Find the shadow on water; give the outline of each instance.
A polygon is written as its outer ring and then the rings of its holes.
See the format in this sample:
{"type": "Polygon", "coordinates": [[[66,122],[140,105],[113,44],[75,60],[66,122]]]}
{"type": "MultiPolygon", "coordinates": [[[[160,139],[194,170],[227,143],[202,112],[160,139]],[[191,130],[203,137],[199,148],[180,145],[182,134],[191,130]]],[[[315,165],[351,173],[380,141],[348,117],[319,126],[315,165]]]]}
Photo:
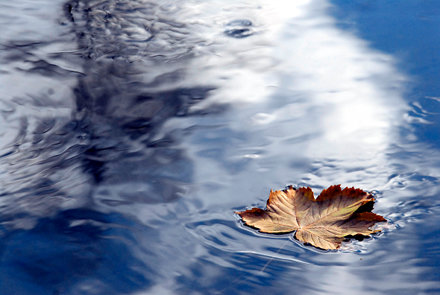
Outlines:
{"type": "MultiPolygon", "coordinates": [[[[42,191],[41,196],[58,195],[67,195],[71,192],[64,191],[59,179],[52,181],[53,176],[61,173],[68,178],[68,170],[74,170],[79,181],[75,184],[84,187],[80,194],[87,192],[93,200],[94,186],[108,186],[115,190],[118,185],[130,181],[130,185],[136,186],[134,194],[124,196],[123,200],[150,203],[170,202],[178,198],[192,180],[192,165],[180,148],[176,147],[176,141],[172,134],[161,134],[160,129],[164,122],[173,117],[186,116],[190,106],[204,99],[214,87],[195,87],[179,86],[183,74],[182,66],[191,53],[183,53],[168,44],[156,48],[154,44],[155,37],[163,32],[185,37],[185,24],[164,20],[162,24],[154,12],[161,9],[147,1],[122,3],[118,1],[73,1],[64,5],[69,23],[61,23],[77,36],[78,48],[72,52],[51,53],[50,57],[81,64],[81,70],[73,87],[73,103],[71,112],[67,113],[58,102],[39,94],[13,98],[12,102],[4,102],[12,109],[4,112],[5,120],[10,119],[8,113],[15,113],[14,123],[18,122],[20,131],[12,142],[7,145],[8,149],[3,158],[13,164],[8,172],[20,179],[28,177],[36,186],[16,189],[15,193],[42,191]],[[160,27],[156,31],[144,28],[149,37],[125,30],[124,26],[140,18],[133,13],[142,11],[141,16],[151,17],[151,25],[160,27]],[[28,117],[20,115],[21,107],[37,110],[28,117]],[[44,117],[43,108],[49,109],[51,116],[44,117]],[[146,73],[145,68],[151,61],[150,68],[146,73]],[[38,178],[29,178],[37,172],[38,178]],[[41,116],[32,117],[40,111],[41,116]]],[[[11,41],[5,48],[16,53],[5,57],[8,61],[20,60],[33,55],[49,42],[29,42],[21,46],[11,41]]],[[[33,62],[26,60],[33,65],[26,72],[49,78],[63,76],[56,66],[43,60],[33,62]]],[[[182,50],[188,50],[192,45],[181,38],[168,38],[158,42],[179,42],[182,50]]],[[[122,186],[120,194],[126,194],[122,186]]]]}
{"type": "MultiPolygon", "coordinates": [[[[15,169],[31,169],[28,164],[38,167],[39,179],[31,179],[37,184],[32,188],[28,186],[25,190],[34,192],[44,188],[42,195],[55,194],[68,194],[58,182],[50,180],[58,171],[74,167],[82,172],[80,186],[92,186],[87,189],[92,194],[93,186],[99,184],[117,185],[130,180],[132,185],[138,181],[137,194],[124,199],[136,198],[136,202],[152,203],[174,201],[185,189],[185,185],[191,184],[192,166],[182,150],[176,147],[172,134],[159,134],[161,125],[171,117],[187,115],[189,107],[206,97],[213,87],[184,87],[177,85],[183,74],[179,68],[189,56],[173,49],[166,54],[169,44],[150,50],[148,41],[156,36],[152,33],[148,39],[139,39],[123,30],[124,21],[135,20],[140,17],[129,18],[132,13],[140,10],[152,17],[152,26],[158,23],[152,10],[155,5],[146,1],[125,3],[108,1],[104,2],[92,1],[85,2],[74,1],[65,5],[70,24],[64,24],[70,26],[78,38],[79,48],[69,55],[65,52],[52,54],[52,58],[72,59],[76,63],[81,62],[81,72],[73,89],[74,99],[74,108],[69,117],[63,117],[56,101],[38,94],[28,98],[14,98],[10,112],[20,114],[19,108],[13,104],[30,108],[53,108],[50,117],[42,115],[33,122],[28,122],[34,118],[23,116],[18,119],[20,132],[10,144],[5,156],[13,159],[15,169]],[[138,59],[148,57],[160,65],[151,65],[151,81],[145,81],[145,68],[140,69],[133,59],[138,59]],[[162,68],[165,72],[160,75],[153,71],[162,68]],[[164,59],[170,64],[164,67],[160,64],[164,59]],[[138,53],[142,48],[143,54],[138,53]]],[[[5,47],[16,53],[6,57],[10,61],[25,59],[47,43],[35,41],[22,46],[12,42],[5,47]]],[[[63,76],[56,66],[43,60],[29,61],[33,65],[26,72],[47,77],[63,76]]],[[[174,29],[174,34],[186,34],[184,24],[165,21],[166,29],[159,28],[157,34],[174,29]]],[[[159,41],[181,42],[183,50],[191,46],[179,39],[170,38],[159,41]]],[[[23,171],[18,178],[31,176],[23,171]]],[[[10,174],[19,174],[16,170],[10,174]]]]}
{"type": "Polygon", "coordinates": [[[175,201],[187,191],[193,176],[193,165],[172,134],[160,133],[161,126],[172,117],[187,116],[190,106],[204,99],[214,87],[181,85],[184,64],[191,58],[191,40],[185,24],[174,21],[168,16],[158,19],[161,8],[150,1],[72,1],[64,5],[67,20],[60,21],[70,35],[73,51],[61,50],[48,53],[48,59],[39,59],[38,53],[51,46],[50,41],[33,40],[4,42],[1,49],[8,53],[1,57],[11,65],[9,75],[14,71],[14,63],[24,61],[29,67],[20,71],[40,77],[33,86],[41,83],[45,89],[44,79],[65,80],[72,91],[62,93],[49,90],[47,97],[44,93],[19,94],[4,103],[3,118],[19,131],[11,142],[4,145],[1,207],[0,294],[124,294],[150,288],[156,275],[152,265],[158,254],[151,251],[158,247],[146,242],[157,239],[157,231],[128,216],[133,213],[101,213],[126,204],[161,204],[175,201]],[[75,64],[76,70],[68,71],[54,63],[67,63],[66,68],[75,64]],[[149,238],[141,244],[138,235],[149,238]],[[149,17],[150,28],[143,26],[149,17]],[[136,26],[137,21],[145,22],[141,25],[136,26]]]}
{"type": "Polygon", "coordinates": [[[65,5],[67,16],[71,21],[83,52],[83,69],[85,76],[80,78],[75,91],[76,112],[72,116],[78,120],[79,132],[88,138],[88,142],[83,161],[85,172],[89,173],[97,184],[111,186],[111,190],[117,190],[123,200],[149,203],[173,201],[185,191],[185,186],[191,183],[192,165],[181,149],[175,147],[174,138],[171,134],[160,135],[159,131],[162,124],[171,117],[187,115],[189,107],[204,98],[212,88],[202,87],[187,88],[177,85],[183,74],[182,65],[190,56],[190,52],[170,51],[170,43],[156,48],[148,48],[162,31],[173,31],[182,38],[161,39],[167,42],[180,42],[188,46],[183,38],[187,32],[184,24],[165,20],[161,23],[167,28],[153,28],[159,23],[155,18],[155,11],[161,8],[150,2],[74,1],[65,5]],[[130,22],[143,21],[139,16],[133,15],[135,11],[141,12],[143,17],[152,17],[150,27],[146,24],[133,28],[139,31],[133,32],[124,29],[130,22]],[[166,61],[171,65],[166,67],[162,66],[164,73],[150,73],[159,67],[153,63],[166,61]],[[127,194],[124,187],[117,186],[129,183],[137,187],[127,194]],[[146,68],[152,81],[144,78],[146,68]],[[145,63],[152,62],[149,70],[145,63]]]}

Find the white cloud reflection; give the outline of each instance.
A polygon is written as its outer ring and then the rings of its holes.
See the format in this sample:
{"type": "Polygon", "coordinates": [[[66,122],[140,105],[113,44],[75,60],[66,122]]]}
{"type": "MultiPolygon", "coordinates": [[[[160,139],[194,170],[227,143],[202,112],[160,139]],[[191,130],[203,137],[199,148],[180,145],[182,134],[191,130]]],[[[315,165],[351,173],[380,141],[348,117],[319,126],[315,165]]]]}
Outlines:
{"type": "MultiPolygon", "coordinates": [[[[266,156],[256,163],[258,172],[273,168],[265,163],[288,159],[299,159],[321,163],[319,180],[316,173],[307,174],[303,180],[312,185],[325,186],[332,183],[342,183],[346,185],[361,185],[367,189],[376,189],[385,182],[388,175],[379,169],[385,160],[385,151],[396,139],[396,127],[401,124],[407,107],[402,98],[406,78],[396,68],[394,58],[371,48],[367,42],[360,39],[354,34],[338,28],[334,19],[327,13],[329,6],[328,2],[311,0],[287,1],[261,1],[244,9],[226,9],[219,14],[201,21],[208,29],[235,19],[247,19],[253,21],[255,34],[249,38],[233,39],[219,31],[217,35],[206,33],[206,38],[211,38],[212,42],[201,56],[194,59],[188,77],[195,84],[214,84],[218,86],[209,99],[193,107],[200,110],[212,104],[227,104],[233,107],[222,122],[228,125],[232,132],[246,132],[247,142],[231,148],[231,157],[238,156],[232,149],[266,145],[264,152],[266,156]],[[363,173],[352,173],[348,176],[324,168],[328,161],[338,161],[338,168],[363,170],[363,173]]],[[[308,172],[299,170],[297,176],[290,166],[277,165],[279,173],[274,173],[269,183],[282,183],[297,182],[308,172]]],[[[212,165],[205,163],[200,166],[201,175],[206,175],[206,169],[212,165]]],[[[215,10],[209,2],[210,12],[215,10]]]]}
{"type": "MultiPolygon", "coordinates": [[[[191,122],[202,127],[185,140],[195,164],[199,191],[195,197],[203,202],[205,208],[236,208],[255,203],[257,198],[263,198],[269,188],[278,188],[290,183],[310,185],[317,189],[337,183],[347,186],[357,186],[369,190],[389,189],[389,177],[397,171],[387,156],[390,147],[398,140],[397,127],[402,125],[407,106],[403,98],[406,77],[398,71],[393,57],[375,50],[353,33],[338,28],[336,22],[328,13],[329,3],[323,0],[286,1],[260,1],[261,9],[257,15],[241,10],[220,15],[225,19],[214,23],[225,23],[229,19],[250,19],[256,26],[256,34],[248,38],[235,40],[220,34],[216,35],[211,53],[194,60],[193,70],[189,76],[195,84],[208,84],[215,81],[219,87],[208,100],[193,108],[202,109],[212,104],[228,104],[232,109],[212,120],[190,118],[191,122]],[[243,159],[243,169],[233,170],[229,169],[240,165],[240,155],[243,159]],[[212,156],[202,156],[213,150],[219,151],[212,156]],[[202,133],[210,133],[210,141],[203,137],[202,133]],[[225,134],[229,140],[224,144],[225,134]]],[[[320,275],[319,287],[343,294],[351,292],[350,287],[366,288],[359,257],[356,253],[336,256],[322,255],[323,263],[332,271],[324,274],[322,264],[303,267],[304,272],[312,277],[320,275]],[[355,263],[360,266],[353,269],[347,266],[355,263]]],[[[225,244],[224,251],[237,252],[246,251],[288,260],[289,257],[268,250],[270,241],[260,238],[252,239],[252,244],[244,251],[243,242],[238,238],[225,244]]],[[[380,200],[379,209],[395,206],[398,196],[380,200]]],[[[395,287],[409,279],[405,276],[389,276],[391,286],[395,287]]],[[[369,241],[369,251],[374,251],[376,243],[369,241]]],[[[410,256],[402,254],[401,260],[410,256]]]]}

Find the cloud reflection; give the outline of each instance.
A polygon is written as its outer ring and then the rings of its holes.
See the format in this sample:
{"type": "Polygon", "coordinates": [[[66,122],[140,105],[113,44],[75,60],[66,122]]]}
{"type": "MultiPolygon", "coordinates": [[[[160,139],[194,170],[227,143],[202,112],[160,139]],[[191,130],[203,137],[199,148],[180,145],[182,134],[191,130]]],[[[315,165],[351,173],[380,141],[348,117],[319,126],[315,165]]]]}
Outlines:
{"type": "MultiPolygon", "coordinates": [[[[367,43],[351,33],[338,28],[334,19],[328,15],[329,2],[323,1],[285,1],[273,3],[261,1],[262,13],[257,16],[239,9],[229,11],[223,18],[250,19],[259,33],[244,39],[232,39],[222,34],[210,48],[213,52],[194,59],[189,75],[196,83],[210,82],[218,87],[205,101],[191,108],[195,110],[214,104],[227,104],[232,106],[231,110],[212,125],[224,124],[219,130],[214,127],[209,132],[211,137],[224,138],[224,133],[229,132],[229,139],[237,138],[233,145],[223,149],[222,161],[232,161],[241,157],[254,160],[243,166],[254,165],[254,169],[262,173],[276,169],[269,177],[253,175],[254,179],[265,177],[264,183],[282,184],[302,182],[319,188],[335,183],[346,185],[356,185],[371,190],[377,189],[387,182],[391,167],[383,169],[389,147],[395,142],[407,108],[402,96],[406,77],[396,69],[393,57],[372,49],[367,43]]],[[[208,175],[213,163],[204,159],[197,159],[199,175],[208,175]]],[[[195,134],[193,144],[205,145],[201,149],[206,150],[211,148],[202,135],[195,134]]],[[[236,172],[235,178],[243,176],[243,184],[250,177],[236,172]]],[[[206,126],[209,122],[200,118],[196,123],[206,126]]]]}
{"type": "MultiPolygon", "coordinates": [[[[408,108],[403,96],[407,79],[398,69],[394,58],[376,50],[353,33],[338,28],[335,19],[328,15],[329,1],[260,1],[262,13],[254,19],[251,13],[236,12],[233,18],[251,19],[259,33],[241,40],[217,39],[216,56],[202,57],[193,78],[201,84],[203,79],[216,81],[219,86],[212,96],[197,108],[204,107],[208,104],[230,104],[230,110],[211,121],[201,118],[191,118],[192,123],[200,127],[184,140],[188,150],[194,150],[195,180],[201,191],[193,198],[204,203],[203,207],[210,211],[220,208],[242,208],[248,204],[263,206],[269,188],[280,188],[287,184],[311,185],[317,192],[330,184],[340,183],[344,186],[356,186],[379,193],[378,211],[392,213],[397,203],[410,195],[414,198],[414,191],[401,193],[388,183],[402,173],[399,168],[410,170],[417,166],[417,158],[411,158],[409,164],[401,158],[390,159],[390,154],[400,142],[399,128],[406,125],[404,119],[408,108]],[[214,149],[221,151],[210,157],[205,155],[214,149]]],[[[353,242],[355,254],[322,255],[322,261],[315,260],[312,249],[299,258],[310,264],[302,268],[301,280],[320,277],[319,283],[313,284],[317,295],[330,289],[345,295],[351,287],[370,290],[365,281],[372,283],[377,278],[368,275],[376,258],[389,255],[403,244],[417,249],[418,244],[415,240],[382,242],[387,237],[381,237],[381,244],[376,239],[367,239],[360,245],[353,242]],[[380,248],[386,253],[374,254],[380,248]],[[367,257],[359,257],[364,251],[367,257]]],[[[232,241],[220,235],[231,235],[232,230],[216,230],[205,219],[197,227],[190,223],[190,230],[196,232],[207,245],[207,251],[222,250],[217,255],[230,262],[232,252],[245,251],[270,258],[278,255],[268,249],[269,242],[260,237],[257,242],[243,236],[247,242],[245,247],[239,247],[244,243],[237,238],[232,241]],[[208,226],[212,232],[201,230],[208,226]]],[[[408,286],[417,279],[417,275],[409,276],[401,274],[390,276],[390,285],[373,290],[396,290],[400,283],[408,286]]],[[[406,267],[416,274],[421,271],[412,260],[406,267]]],[[[411,253],[405,252],[395,259],[410,261],[411,253]]],[[[298,275],[298,269],[288,273],[295,279],[298,275]]],[[[276,284],[279,272],[273,278],[272,286],[276,284]]],[[[401,212],[397,219],[405,218],[401,212]]],[[[384,268],[391,272],[390,266],[384,268]]]]}

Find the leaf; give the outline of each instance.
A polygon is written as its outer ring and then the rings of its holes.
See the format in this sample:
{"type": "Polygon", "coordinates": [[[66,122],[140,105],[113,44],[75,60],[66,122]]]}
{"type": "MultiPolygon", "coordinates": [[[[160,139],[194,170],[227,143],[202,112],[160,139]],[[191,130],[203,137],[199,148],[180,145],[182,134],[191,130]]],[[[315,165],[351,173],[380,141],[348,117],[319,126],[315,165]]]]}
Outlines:
{"type": "Polygon", "coordinates": [[[346,236],[362,235],[366,236],[378,231],[370,229],[375,223],[387,221],[383,217],[371,212],[363,212],[371,210],[374,199],[372,195],[360,189],[350,188],[341,189],[339,184],[322,191],[316,200],[312,191],[309,187],[296,189],[290,186],[287,190],[270,191],[266,209],[255,208],[237,213],[242,219],[246,225],[256,228],[265,233],[287,233],[295,231],[295,239],[322,249],[338,249],[346,236]]]}

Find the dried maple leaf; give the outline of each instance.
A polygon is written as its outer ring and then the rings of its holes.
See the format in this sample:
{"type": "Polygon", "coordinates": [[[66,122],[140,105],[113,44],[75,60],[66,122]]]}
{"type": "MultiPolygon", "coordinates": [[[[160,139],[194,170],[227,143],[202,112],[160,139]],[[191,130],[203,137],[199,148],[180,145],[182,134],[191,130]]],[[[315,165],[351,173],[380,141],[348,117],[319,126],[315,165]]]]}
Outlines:
{"type": "Polygon", "coordinates": [[[256,208],[236,213],[240,216],[246,225],[256,228],[265,233],[285,233],[296,231],[295,238],[302,242],[307,243],[322,249],[338,249],[346,236],[367,235],[379,231],[370,229],[375,223],[386,221],[382,216],[359,209],[369,207],[362,205],[374,204],[373,196],[360,189],[350,188],[341,189],[339,184],[322,191],[316,200],[310,187],[295,189],[291,187],[281,191],[271,191],[267,203],[267,208],[264,210],[256,208]]]}

